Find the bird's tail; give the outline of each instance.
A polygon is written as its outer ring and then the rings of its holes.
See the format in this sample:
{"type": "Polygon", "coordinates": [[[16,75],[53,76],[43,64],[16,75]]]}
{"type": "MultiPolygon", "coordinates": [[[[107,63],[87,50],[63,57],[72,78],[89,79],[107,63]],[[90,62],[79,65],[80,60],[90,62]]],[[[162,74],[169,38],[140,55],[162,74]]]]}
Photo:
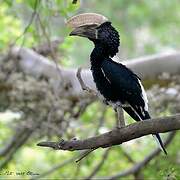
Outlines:
{"type": "Polygon", "coordinates": [[[161,150],[167,155],[167,152],[165,148],[161,138],[159,134],[154,134],[153,136],[155,139],[161,150]]]}
{"type": "MultiPolygon", "coordinates": [[[[130,107],[125,107],[124,109],[133,119],[137,121],[146,120],[151,118],[148,112],[146,111],[144,111],[144,115],[140,114],[142,113],[137,113],[140,115],[137,115],[137,114],[134,109],[133,109],[130,107]]],[[[162,140],[159,134],[153,134],[153,136],[158,144],[158,145],[163,152],[167,155],[167,151],[166,151],[162,140]]]]}
{"type": "MultiPolygon", "coordinates": [[[[158,134],[153,134],[153,136],[155,139],[158,145],[163,152],[167,155],[167,151],[166,151],[162,140],[159,134],[157,133],[158,134]]],[[[145,112],[145,116],[144,120],[149,119],[151,118],[148,112],[146,110],[145,112]]]]}

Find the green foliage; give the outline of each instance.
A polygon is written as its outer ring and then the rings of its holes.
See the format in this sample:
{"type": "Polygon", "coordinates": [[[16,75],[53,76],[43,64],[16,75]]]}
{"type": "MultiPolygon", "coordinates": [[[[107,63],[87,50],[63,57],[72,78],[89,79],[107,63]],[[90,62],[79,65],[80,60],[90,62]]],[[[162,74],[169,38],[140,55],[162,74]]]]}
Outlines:
{"type": "Polygon", "coordinates": [[[30,0],[26,1],[18,0],[7,1],[9,0],[1,2],[0,16],[1,20],[0,25],[0,31],[1,35],[0,40],[0,51],[8,47],[8,45],[16,43],[16,44],[31,47],[42,42],[49,41],[49,39],[56,37],[62,37],[66,32],[64,23],[65,19],[72,15],[79,7],[79,3],[75,4],[75,5],[71,3],[71,0],[58,0],[54,1],[38,0],[30,0]]]}
{"type": "Polygon", "coordinates": [[[1,51],[9,46],[8,45],[11,43],[11,40],[16,38],[16,37],[20,35],[20,30],[21,22],[17,19],[16,19],[9,13],[8,6],[7,4],[3,3],[2,5],[1,3],[0,14],[0,20],[1,18],[0,25],[0,35],[1,33],[0,40],[0,51],[1,51]],[[12,28],[9,28],[10,27],[12,28]]]}
{"type": "Polygon", "coordinates": [[[153,160],[151,162],[144,170],[143,172],[145,176],[145,178],[151,177],[153,179],[179,179],[180,177],[180,173],[179,175],[180,170],[179,161],[179,145],[178,139],[180,138],[180,134],[177,134],[174,139],[173,141],[170,145],[167,150],[168,151],[168,155],[167,157],[162,154],[153,160]]]}

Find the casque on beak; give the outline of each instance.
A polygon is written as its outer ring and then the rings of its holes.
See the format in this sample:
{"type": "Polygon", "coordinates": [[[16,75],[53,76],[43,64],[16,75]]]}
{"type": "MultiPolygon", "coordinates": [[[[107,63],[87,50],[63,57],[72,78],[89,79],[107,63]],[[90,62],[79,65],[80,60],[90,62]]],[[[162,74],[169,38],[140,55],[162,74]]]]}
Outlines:
{"type": "Polygon", "coordinates": [[[66,24],[70,27],[74,29],[73,30],[70,34],[70,36],[78,36],[85,37],[93,39],[97,39],[98,37],[97,29],[96,28],[100,25],[108,20],[107,18],[99,14],[93,13],[84,13],[76,16],[74,16],[68,20],[66,24]]]}
{"type": "Polygon", "coordinates": [[[93,39],[97,39],[98,38],[97,33],[97,29],[95,28],[99,26],[95,25],[85,25],[83,26],[77,27],[68,35],[73,36],[79,36],[93,39]]]}

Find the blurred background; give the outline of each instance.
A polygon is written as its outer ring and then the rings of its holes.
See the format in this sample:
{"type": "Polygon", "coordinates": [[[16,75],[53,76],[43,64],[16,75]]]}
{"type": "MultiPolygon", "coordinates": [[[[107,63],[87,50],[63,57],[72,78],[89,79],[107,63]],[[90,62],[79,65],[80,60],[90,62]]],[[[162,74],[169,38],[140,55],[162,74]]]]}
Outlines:
{"type": "MultiPolygon", "coordinates": [[[[76,137],[82,139],[100,134],[110,130],[116,126],[116,120],[114,112],[111,108],[104,105],[94,97],[74,95],[71,88],[66,79],[62,79],[60,68],[69,70],[79,67],[89,68],[89,56],[94,46],[88,39],[67,36],[70,31],[65,24],[66,20],[73,15],[86,12],[94,12],[102,14],[108,18],[120,33],[121,45],[116,60],[123,61],[160,53],[171,53],[178,52],[180,47],[180,0],[160,0],[156,1],[142,0],[83,0],[72,3],[72,0],[30,0],[26,1],[20,0],[0,0],[0,125],[0,179],[11,178],[33,179],[40,178],[64,179],[87,179],[98,178],[117,179],[121,177],[125,179],[180,179],[180,136],[179,132],[161,134],[165,142],[168,137],[169,143],[167,147],[168,155],[156,152],[156,143],[151,136],[141,138],[107,149],[98,149],[79,162],[75,162],[83,152],[57,151],[36,146],[39,141],[69,139],[76,137]],[[46,65],[37,64],[31,67],[30,56],[34,54],[40,55],[50,62],[62,67],[53,71],[43,69],[46,65]],[[26,48],[21,55],[16,52],[17,47],[26,48]],[[29,54],[25,52],[29,50],[33,51],[29,54]],[[27,61],[27,65],[25,60],[21,61],[24,57],[27,61]]],[[[180,112],[180,74],[171,76],[166,72],[157,77],[150,86],[146,87],[150,103],[150,110],[153,117],[166,116],[180,112]]],[[[134,122],[126,113],[125,117],[128,124],[134,122]]]]}

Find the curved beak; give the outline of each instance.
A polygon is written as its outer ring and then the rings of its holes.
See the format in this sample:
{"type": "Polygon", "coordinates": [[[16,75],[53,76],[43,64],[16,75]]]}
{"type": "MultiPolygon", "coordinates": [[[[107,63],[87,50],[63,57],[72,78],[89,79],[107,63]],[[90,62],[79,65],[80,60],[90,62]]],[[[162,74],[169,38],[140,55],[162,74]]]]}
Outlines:
{"type": "Polygon", "coordinates": [[[73,36],[79,36],[93,39],[97,39],[98,38],[97,35],[97,25],[86,25],[78,27],[77,27],[68,35],[73,36]]]}

